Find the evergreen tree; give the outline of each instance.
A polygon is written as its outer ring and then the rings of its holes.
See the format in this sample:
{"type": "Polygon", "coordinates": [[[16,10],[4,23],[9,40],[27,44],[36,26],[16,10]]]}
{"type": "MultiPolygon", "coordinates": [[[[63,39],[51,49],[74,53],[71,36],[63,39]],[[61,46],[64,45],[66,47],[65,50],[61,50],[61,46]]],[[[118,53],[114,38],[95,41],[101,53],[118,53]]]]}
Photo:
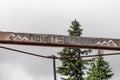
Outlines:
{"type": "Polygon", "coordinates": [[[93,60],[90,66],[91,66],[88,70],[88,75],[87,80],[106,80],[110,79],[113,75],[113,74],[110,67],[108,61],[107,63],[101,55],[104,54],[103,53],[103,51],[99,50],[98,52],[98,56],[99,55],[101,56],[99,56],[95,58],[93,58],[93,60]]]}
{"type": "MultiPolygon", "coordinates": [[[[61,59],[62,65],[63,66],[56,68],[58,69],[57,72],[62,75],[65,76],[67,77],[65,78],[60,78],[63,80],[84,80],[83,76],[84,74],[84,69],[86,69],[86,66],[85,66],[88,62],[88,60],[85,60],[81,59],[81,55],[83,55],[87,54],[91,52],[90,50],[82,50],[79,48],[65,48],[57,54],[61,55],[59,56],[61,57],[70,56],[68,57],[73,57],[78,56],[78,58],[69,58],[62,60],[64,59],[61,59]]],[[[72,21],[70,28],[68,31],[70,36],[76,36],[80,37],[82,35],[82,31],[81,26],[77,20],[73,20],[75,21],[72,21]]]]}

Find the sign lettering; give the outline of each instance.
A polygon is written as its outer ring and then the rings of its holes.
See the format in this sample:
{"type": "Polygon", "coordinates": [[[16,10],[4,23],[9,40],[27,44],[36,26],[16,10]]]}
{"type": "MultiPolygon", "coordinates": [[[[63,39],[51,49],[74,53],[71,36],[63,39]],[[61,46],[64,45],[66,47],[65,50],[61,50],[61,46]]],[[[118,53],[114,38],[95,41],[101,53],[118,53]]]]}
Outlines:
{"type": "Polygon", "coordinates": [[[75,47],[86,48],[101,49],[117,50],[120,50],[120,39],[116,39],[104,38],[98,38],[88,37],[84,37],[68,36],[58,35],[42,34],[36,34],[26,33],[22,33],[6,32],[0,32],[0,43],[11,44],[15,44],[36,45],[47,46],[68,47],[75,47]]]}

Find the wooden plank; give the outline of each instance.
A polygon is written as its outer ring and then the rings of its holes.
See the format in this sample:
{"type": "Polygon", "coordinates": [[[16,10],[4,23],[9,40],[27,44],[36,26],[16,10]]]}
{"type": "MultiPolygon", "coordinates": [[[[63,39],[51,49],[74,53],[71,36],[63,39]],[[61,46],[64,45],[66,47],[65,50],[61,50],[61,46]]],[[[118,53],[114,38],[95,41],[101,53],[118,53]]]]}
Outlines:
{"type": "Polygon", "coordinates": [[[84,37],[68,36],[61,35],[45,34],[38,34],[28,33],[24,33],[8,32],[0,32],[0,43],[7,44],[14,44],[29,45],[45,46],[63,47],[76,47],[83,48],[98,49],[114,50],[120,50],[120,39],[103,38],[101,38],[88,37],[84,37]]]}

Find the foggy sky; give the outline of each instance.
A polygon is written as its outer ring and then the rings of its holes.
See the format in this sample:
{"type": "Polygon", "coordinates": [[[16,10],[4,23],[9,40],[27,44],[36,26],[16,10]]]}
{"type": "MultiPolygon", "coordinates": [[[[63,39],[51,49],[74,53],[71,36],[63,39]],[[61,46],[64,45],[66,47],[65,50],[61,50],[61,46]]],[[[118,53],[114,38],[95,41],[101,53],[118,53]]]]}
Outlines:
{"type": "MultiPolygon", "coordinates": [[[[120,39],[120,26],[120,1],[118,0],[0,0],[0,31],[22,32],[32,33],[53,34],[68,35],[67,30],[68,30],[72,20],[77,19],[80,23],[82,25],[83,31],[83,35],[81,36],[91,37],[95,37],[116,38],[120,39]]],[[[0,49],[0,80],[21,80],[21,78],[21,77],[25,77],[22,80],[53,80],[52,60],[40,58],[35,57],[17,53],[17,52],[10,51],[2,49],[0,49]]],[[[62,48],[43,47],[33,46],[29,46],[9,45],[5,45],[1,44],[1,45],[9,47],[27,51],[39,54],[46,55],[57,55],[57,51],[58,53],[62,48]]],[[[120,56],[116,55],[118,56],[113,56],[105,57],[106,60],[109,61],[111,66],[114,73],[112,80],[119,80],[120,78],[120,63],[119,65],[120,56]]],[[[61,62],[57,61],[57,66],[59,66],[61,62]]],[[[111,53],[111,51],[105,51],[110,53],[111,53]]],[[[112,51],[112,52],[116,52],[117,51],[112,51]]]]}

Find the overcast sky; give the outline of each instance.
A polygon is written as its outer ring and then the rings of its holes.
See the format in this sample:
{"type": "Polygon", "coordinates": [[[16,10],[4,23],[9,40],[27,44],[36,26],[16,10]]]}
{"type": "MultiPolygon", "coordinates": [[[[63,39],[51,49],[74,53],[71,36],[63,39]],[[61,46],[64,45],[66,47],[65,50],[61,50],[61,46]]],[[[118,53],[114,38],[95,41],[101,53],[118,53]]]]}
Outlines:
{"type": "MultiPolygon", "coordinates": [[[[72,20],[77,19],[80,23],[82,25],[83,31],[83,36],[90,37],[95,37],[116,38],[120,39],[120,1],[118,0],[0,0],[0,31],[20,32],[50,34],[55,34],[68,35],[67,30],[68,30],[72,20]]],[[[40,58],[35,57],[22,54],[18,54],[18,53],[6,50],[0,49],[0,80],[53,80],[52,60],[40,58]]],[[[29,46],[9,45],[5,45],[1,44],[1,45],[10,47],[31,52],[40,54],[45,55],[57,55],[57,51],[58,53],[62,48],[43,47],[33,46],[29,46]]],[[[105,57],[106,60],[110,62],[110,64],[114,73],[112,80],[119,80],[120,78],[120,64],[119,60],[120,60],[119,56],[108,56],[110,57],[105,57]]],[[[60,62],[58,60],[57,62],[57,66],[59,66],[60,62]]],[[[106,52],[110,52],[112,51],[108,51],[106,52]]]]}

